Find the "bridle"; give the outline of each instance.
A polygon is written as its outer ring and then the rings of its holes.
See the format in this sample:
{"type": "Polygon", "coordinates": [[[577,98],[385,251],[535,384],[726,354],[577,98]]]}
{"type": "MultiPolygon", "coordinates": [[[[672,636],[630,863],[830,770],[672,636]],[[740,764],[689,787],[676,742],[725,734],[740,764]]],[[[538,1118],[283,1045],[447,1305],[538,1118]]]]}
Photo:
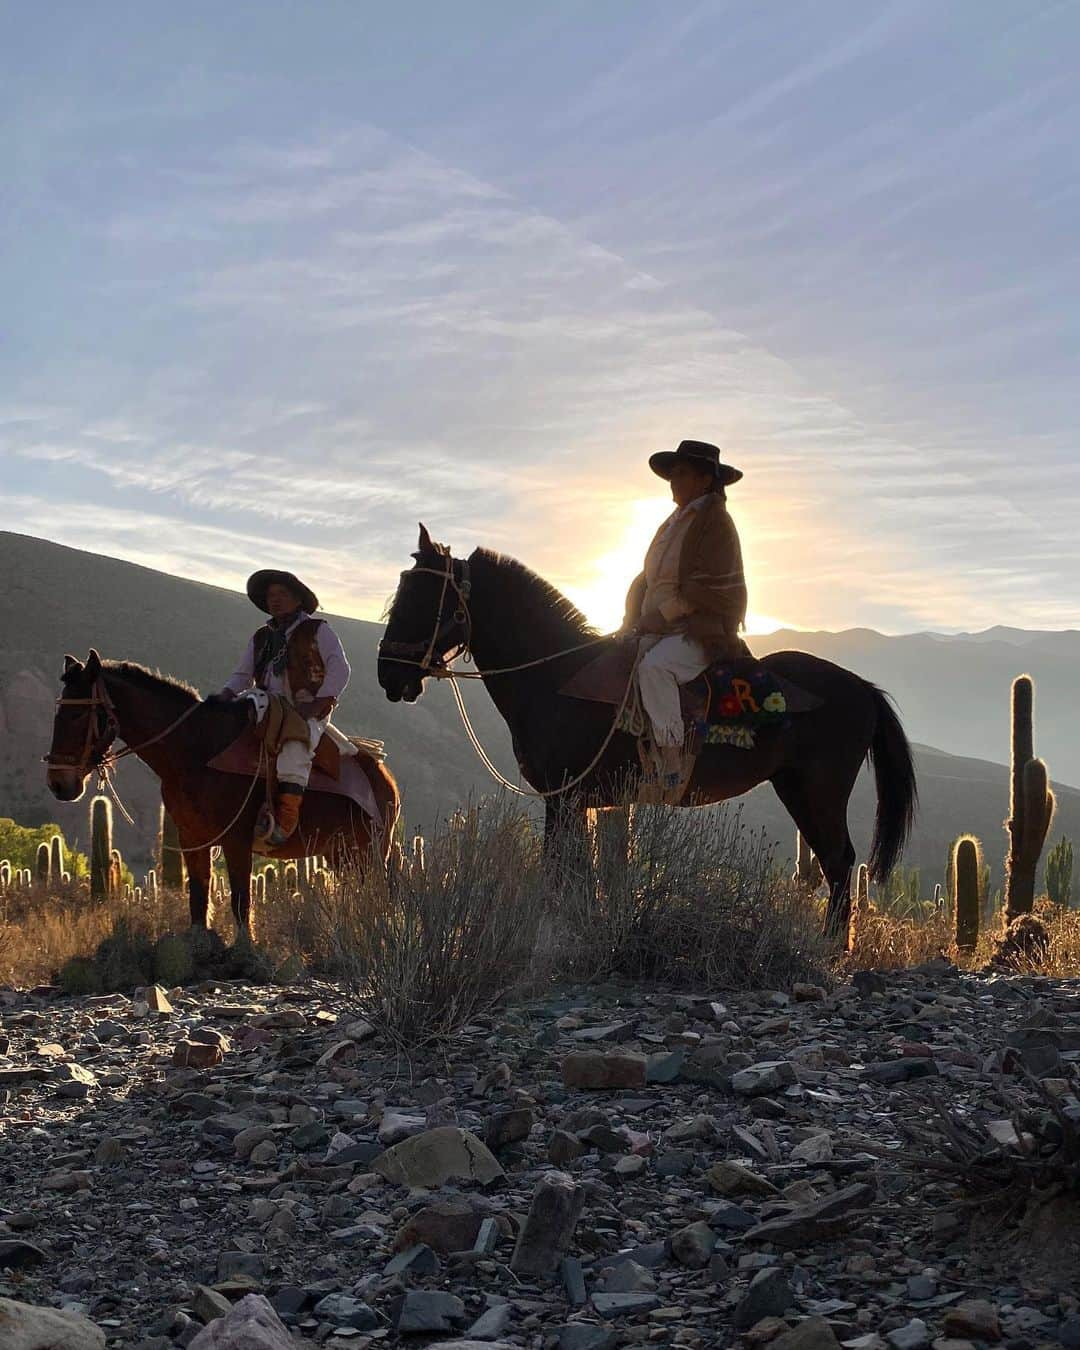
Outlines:
{"type": "Polygon", "coordinates": [[[431,638],[426,641],[408,642],[381,640],[378,649],[378,659],[415,666],[424,675],[444,678],[453,677],[448,665],[460,655],[467,661],[471,656],[472,621],[469,603],[471,592],[471,578],[468,560],[455,560],[447,550],[442,555],[447,563],[444,568],[418,566],[400,573],[400,581],[423,575],[434,575],[441,579],[442,585],[431,638]],[[448,592],[452,589],[456,597],[455,608],[443,618],[448,592]]]}
{"type": "Polygon", "coordinates": [[[73,698],[62,696],[56,700],[56,707],[89,707],[85,742],[79,755],[52,752],[42,758],[48,768],[72,768],[84,778],[95,768],[105,778],[109,759],[109,751],[119,732],[119,722],[115,707],[106,687],[100,672],[96,677],[89,697],[73,698]]]}

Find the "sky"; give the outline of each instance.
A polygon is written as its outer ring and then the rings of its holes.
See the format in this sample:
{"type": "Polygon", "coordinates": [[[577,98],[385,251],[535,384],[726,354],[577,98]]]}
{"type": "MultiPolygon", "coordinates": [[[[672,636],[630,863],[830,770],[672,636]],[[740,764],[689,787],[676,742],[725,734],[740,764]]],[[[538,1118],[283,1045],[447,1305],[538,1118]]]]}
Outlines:
{"type": "Polygon", "coordinates": [[[1080,4],[1075,0],[664,0],[419,0],[391,6],[345,0],[230,0],[230,4],[60,0],[47,6],[0,5],[0,501],[5,527],[238,589],[258,566],[293,567],[335,612],[377,619],[424,523],[459,555],[483,544],[521,558],[569,593],[601,627],[614,626],[651,534],[671,506],[647,456],[688,436],[717,443],[746,476],[728,495],[747,558],[752,629],[872,627],[887,631],[1076,626],[1080,571],[1080,4]]]}

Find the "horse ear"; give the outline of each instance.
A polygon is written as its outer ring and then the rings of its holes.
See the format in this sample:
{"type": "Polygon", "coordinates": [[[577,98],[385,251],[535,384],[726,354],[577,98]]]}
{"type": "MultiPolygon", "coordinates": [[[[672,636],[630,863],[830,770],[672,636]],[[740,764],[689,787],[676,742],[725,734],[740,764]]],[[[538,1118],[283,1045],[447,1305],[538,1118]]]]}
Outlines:
{"type": "Polygon", "coordinates": [[[428,531],[426,526],[420,521],[419,527],[418,554],[422,556],[437,551],[428,531]]]}
{"type": "Polygon", "coordinates": [[[65,655],[62,676],[63,679],[67,679],[76,671],[81,669],[81,664],[71,653],[65,655]]]}
{"type": "Polygon", "coordinates": [[[96,649],[91,648],[85,666],[85,673],[91,677],[95,676],[100,672],[101,666],[101,659],[96,649]]]}

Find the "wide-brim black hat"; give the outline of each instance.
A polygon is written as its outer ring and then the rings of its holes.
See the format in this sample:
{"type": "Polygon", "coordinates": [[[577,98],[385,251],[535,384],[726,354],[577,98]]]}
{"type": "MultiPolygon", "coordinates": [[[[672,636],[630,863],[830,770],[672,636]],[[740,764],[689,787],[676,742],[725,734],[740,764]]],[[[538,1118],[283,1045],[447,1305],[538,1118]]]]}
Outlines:
{"type": "Polygon", "coordinates": [[[649,465],[653,472],[668,481],[676,464],[681,461],[688,462],[701,469],[712,471],[722,486],[729,486],[744,477],[741,471],[721,461],[719,447],[699,441],[683,440],[674,451],[658,451],[649,457],[649,465]]]}
{"type": "Polygon", "coordinates": [[[266,600],[268,590],[271,585],[277,584],[287,587],[298,597],[305,612],[312,615],[318,608],[319,602],[315,593],[291,572],[273,569],[263,569],[252,574],[247,581],[247,594],[252,603],[263,612],[269,613],[266,600]]]}

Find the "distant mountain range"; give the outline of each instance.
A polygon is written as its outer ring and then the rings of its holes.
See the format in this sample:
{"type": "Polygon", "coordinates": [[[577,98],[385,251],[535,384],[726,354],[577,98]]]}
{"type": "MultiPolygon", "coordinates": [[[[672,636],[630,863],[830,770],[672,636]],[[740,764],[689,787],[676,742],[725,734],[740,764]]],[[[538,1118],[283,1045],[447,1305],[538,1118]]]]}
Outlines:
{"type": "MultiPolygon", "coordinates": [[[[243,595],[30,537],[0,531],[0,632],[0,813],[30,824],[56,818],[73,839],[86,836],[86,802],[64,807],[47,793],[40,759],[47,749],[62,659],[67,650],[83,658],[93,645],[106,657],[133,659],[187,679],[206,692],[221,685],[260,618],[243,595]]],[[[751,640],[756,653],[799,647],[857,671],[893,693],[916,751],[922,810],[906,863],[921,867],[929,883],[942,877],[948,844],[963,829],[979,834],[995,867],[1005,848],[1002,824],[1008,806],[1009,685],[1023,669],[1037,677],[1036,749],[1046,757],[1055,778],[1080,778],[1080,729],[1071,709],[1080,657],[1080,633],[1036,633],[1000,627],[981,634],[887,636],[860,628],[837,633],[783,631],[751,640]]],[[[343,729],[385,739],[392,768],[401,784],[408,827],[425,829],[471,794],[487,793],[493,786],[464,738],[449,690],[436,686],[416,705],[389,704],[375,681],[375,658],[381,625],[347,618],[333,618],[354,666],[338,719],[343,729]]],[[[117,786],[136,819],[136,828],[118,825],[119,844],[132,861],[144,861],[156,829],[159,801],[155,778],[130,759],[117,774],[117,786]]],[[[502,771],[516,776],[506,728],[480,686],[468,686],[465,691],[478,732],[502,771]]],[[[782,856],[791,854],[795,829],[767,785],[743,798],[744,821],[777,839],[782,856]]],[[[851,802],[852,831],[861,858],[866,852],[875,808],[872,787],[865,773],[851,802]]],[[[1058,783],[1059,813],[1053,833],[1080,837],[1080,793],[1058,783]]]]}

